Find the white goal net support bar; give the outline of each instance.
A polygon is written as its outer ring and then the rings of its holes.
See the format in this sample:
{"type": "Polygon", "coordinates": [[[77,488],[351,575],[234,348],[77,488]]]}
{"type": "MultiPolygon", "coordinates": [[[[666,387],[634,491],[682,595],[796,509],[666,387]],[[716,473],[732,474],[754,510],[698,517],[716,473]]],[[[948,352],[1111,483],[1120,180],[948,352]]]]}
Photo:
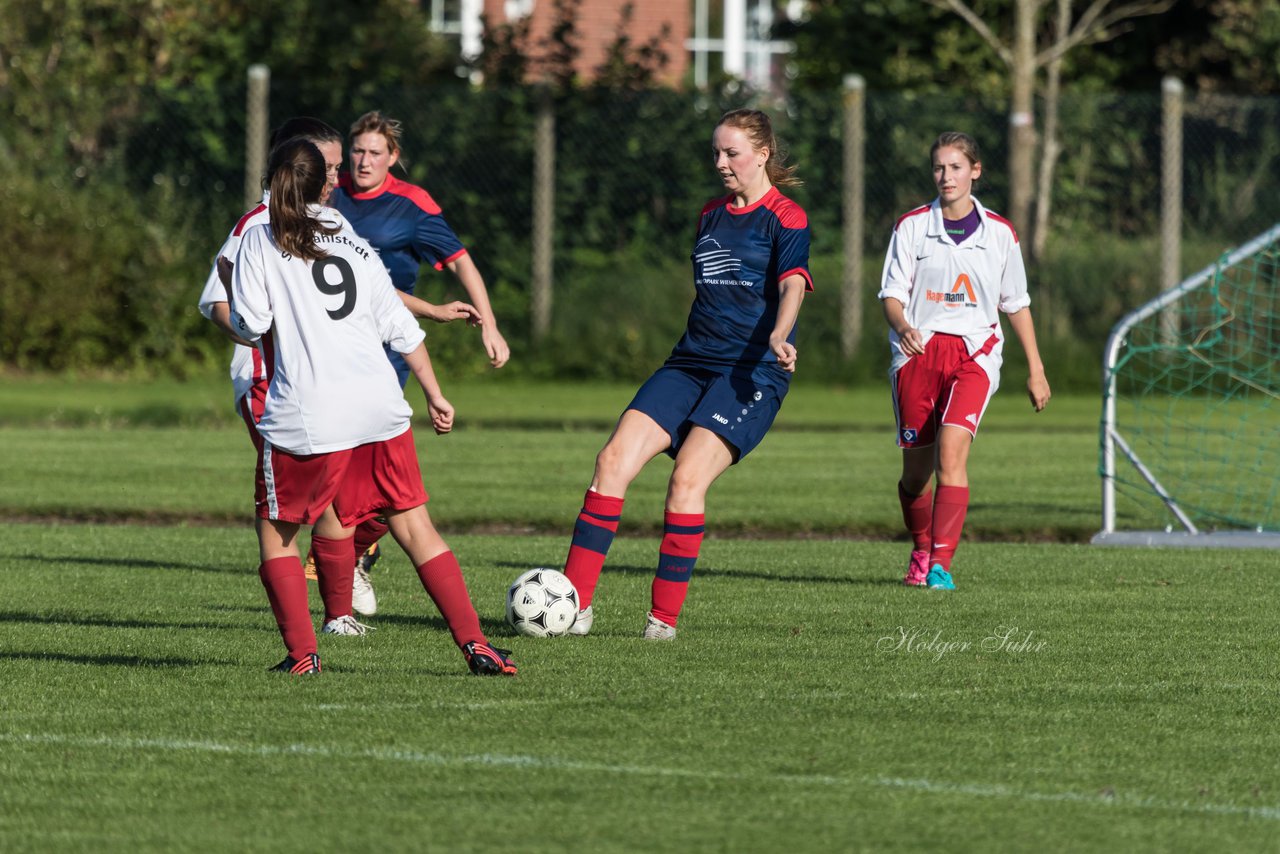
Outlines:
{"type": "Polygon", "coordinates": [[[1280,282],[1280,228],[1279,224],[1129,314],[1114,326],[1104,352],[1100,464],[1102,483],[1102,529],[1092,540],[1094,544],[1128,546],[1251,547],[1280,549],[1280,282]],[[1133,499],[1122,514],[1117,508],[1117,494],[1133,499]]]}

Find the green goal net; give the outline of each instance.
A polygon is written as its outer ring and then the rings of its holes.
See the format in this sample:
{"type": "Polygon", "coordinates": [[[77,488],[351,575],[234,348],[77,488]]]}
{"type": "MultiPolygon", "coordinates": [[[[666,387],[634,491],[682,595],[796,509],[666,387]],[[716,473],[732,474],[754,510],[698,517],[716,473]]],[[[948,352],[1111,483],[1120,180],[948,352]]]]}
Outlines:
{"type": "Polygon", "coordinates": [[[1100,465],[1103,487],[1103,525],[1095,544],[1280,547],[1280,283],[1280,229],[1279,225],[1122,319],[1113,330],[1106,348],[1100,465]]]}

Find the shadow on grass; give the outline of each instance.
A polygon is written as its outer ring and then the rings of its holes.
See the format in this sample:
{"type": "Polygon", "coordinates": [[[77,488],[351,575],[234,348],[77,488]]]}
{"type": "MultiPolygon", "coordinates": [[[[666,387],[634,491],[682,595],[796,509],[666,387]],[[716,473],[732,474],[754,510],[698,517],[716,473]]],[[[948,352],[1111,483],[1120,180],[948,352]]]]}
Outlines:
{"type": "Polygon", "coordinates": [[[147,621],[64,614],[41,614],[0,611],[0,624],[9,623],[17,623],[51,625],[71,625],[98,628],[133,629],[179,629],[202,630],[261,631],[266,629],[240,624],[223,624],[207,622],[179,622],[147,621]]]}
{"type": "Polygon", "coordinates": [[[56,662],[97,666],[116,666],[158,668],[167,667],[192,667],[214,665],[228,665],[232,663],[197,659],[116,655],[98,655],[40,652],[0,652],[0,660],[27,660],[39,662],[56,662]]]}
{"type": "MultiPolygon", "coordinates": [[[[807,583],[864,586],[875,586],[900,583],[900,578],[892,576],[888,577],[853,577],[802,575],[783,575],[760,571],[732,569],[709,568],[702,570],[695,567],[693,574],[696,579],[726,578],[759,580],[784,583],[807,583]]],[[[616,565],[605,564],[603,574],[631,575],[629,574],[653,575],[656,570],[654,566],[616,565]]],[[[499,561],[495,565],[520,570],[532,568],[532,565],[507,561],[499,561]]],[[[561,565],[557,560],[539,565],[553,567],[557,567],[561,565]]]]}
{"type": "Polygon", "coordinates": [[[198,572],[256,574],[255,567],[237,566],[226,566],[135,558],[97,558],[81,556],[24,553],[20,554],[0,551],[0,559],[7,559],[43,563],[70,564],[108,568],[139,569],[189,570],[198,572]]]}

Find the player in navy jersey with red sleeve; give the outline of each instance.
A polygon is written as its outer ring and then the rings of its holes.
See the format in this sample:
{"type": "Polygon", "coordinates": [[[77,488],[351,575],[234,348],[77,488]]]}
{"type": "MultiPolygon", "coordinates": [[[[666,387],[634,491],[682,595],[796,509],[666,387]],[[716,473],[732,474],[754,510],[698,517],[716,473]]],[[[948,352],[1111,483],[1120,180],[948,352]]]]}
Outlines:
{"type": "MultiPolygon", "coordinates": [[[[499,331],[483,279],[469,253],[443,216],[441,209],[426,190],[392,176],[389,169],[401,160],[401,123],[374,110],[358,118],[350,129],[350,172],[343,174],[330,202],[377,251],[396,288],[413,295],[421,265],[426,262],[439,271],[448,268],[458,277],[477,311],[483,344],[493,367],[501,367],[509,359],[509,347],[499,331]]],[[[403,384],[409,375],[402,358],[388,349],[388,354],[403,384]]]]}
{"type": "Polygon", "coordinates": [[[899,217],[887,251],[879,296],[890,331],[892,395],[903,465],[897,496],[914,546],[903,581],[907,586],[954,591],[951,566],[969,504],[967,458],[988,403],[999,386],[1004,340],[998,313],[1004,313],[1026,355],[1029,371],[1026,390],[1034,410],[1042,411],[1051,395],[1034,334],[1025,270],[1014,228],[1008,220],[986,209],[971,192],[983,169],[975,141],[965,133],[949,132],[937,137],[930,154],[938,198],[899,217]],[[936,491],[928,490],[936,477],[936,491]]]}
{"type": "Polygon", "coordinates": [[[594,623],[593,594],[621,515],[626,490],[645,465],[661,452],[675,458],[665,503],[664,530],[644,639],[672,640],[705,529],[705,496],[713,481],[760,443],[778,412],[796,366],[795,324],[804,294],[813,287],[809,269],[809,232],[806,213],[776,187],[798,184],[793,167],[785,166],[768,115],[756,110],[734,110],[721,117],[712,134],[713,163],[729,194],[706,204],[701,214],[692,254],[696,293],[685,332],[662,367],[640,388],[596,460],[594,476],[575,526],[564,572],[578,589],[581,610],[569,633],[586,636],[594,623]]]}

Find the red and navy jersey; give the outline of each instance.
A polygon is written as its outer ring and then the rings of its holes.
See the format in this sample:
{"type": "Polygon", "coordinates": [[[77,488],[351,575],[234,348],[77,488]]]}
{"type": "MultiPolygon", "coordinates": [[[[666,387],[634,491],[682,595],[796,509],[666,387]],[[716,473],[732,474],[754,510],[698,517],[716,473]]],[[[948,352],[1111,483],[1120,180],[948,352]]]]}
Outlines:
{"type": "MultiPolygon", "coordinates": [[[[670,365],[748,369],[777,360],[768,344],[777,316],[780,282],[793,275],[802,275],[808,291],[813,289],[809,265],[810,230],[804,210],[773,187],[755,204],[735,209],[732,194],[710,202],[703,208],[692,256],[696,293],[685,332],[666,363],[670,365]]],[[[794,327],[787,339],[794,344],[794,327]]]]}
{"type": "Polygon", "coordinates": [[[344,173],[327,204],[339,211],[353,227],[378,253],[396,289],[412,294],[421,264],[427,261],[438,271],[467,251],[443,216],[441,209],[424,189],[389,175],[380,188],[364,193],[356,192],[348,174],[344,173]]]}

